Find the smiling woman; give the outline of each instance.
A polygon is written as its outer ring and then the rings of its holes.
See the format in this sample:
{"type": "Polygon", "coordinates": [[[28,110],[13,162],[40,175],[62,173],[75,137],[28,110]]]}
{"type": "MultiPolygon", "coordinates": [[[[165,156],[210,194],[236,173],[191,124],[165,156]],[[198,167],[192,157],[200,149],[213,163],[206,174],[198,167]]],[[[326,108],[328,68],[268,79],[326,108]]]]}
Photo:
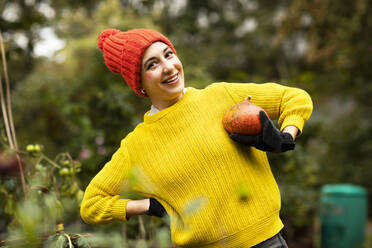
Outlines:
{"type": "Polygon", "coordinates": [[[120,74],[137,95],[150,98],[152,104],[151,109],[144,116],[144,121],[122,140],[120,148],[113,154],[112,158],[94,178],[87,187],[81,207],[81,215],[84,221],[94,224],[115,221],[128,221],[131,216],[144,214],[161,217],[169,213],[172,239],[177,246],[194,247],[287,247],[280,233],[283,226],[279,216],[280,206],[280,193],[270,168],[265,152],[283,152],[294,149],[294,140],[312,113],[312,100],[305,91],[272,83],[261,84],[247,83],[213,83],[204,89],[186,88],[183,67],[172,44],[165,36],[154,30],[144,29],[135,29],[124,32],[114,29],[108,29],[99,34],[98,45],[102,52],[106,65],[112,72],[120,74]],[[267,114],[262,111],[260,115],[263,129],[260,134],[253,136],[229,134],[223,128],[222,119],[225,112],[233,105],[242,101],[248,95],[252,95],[252,103],[261,107],[267,114]],[[144,199],[136,200],[121,197],[123,191],[132,190],[142,195],[144,199]],[[276,128],[269,118],[278,120],[280,129],[276,128]],[[244,198],[239,195],[244,188],[244,198]],[[133,184],[133,174],[136,179],[133,184]]]}
{"type": "Polygon", "coordinates": [[[150,98],[154,107],[160,110],[164,109],[172,105],[182,97],[184,88],[184,77],[182,64],[177,56],[169,46],[162,42],[155,42],[146,50],[143,56],[143,63],[141,70],[142,84],[142,88],[150,98]]]}

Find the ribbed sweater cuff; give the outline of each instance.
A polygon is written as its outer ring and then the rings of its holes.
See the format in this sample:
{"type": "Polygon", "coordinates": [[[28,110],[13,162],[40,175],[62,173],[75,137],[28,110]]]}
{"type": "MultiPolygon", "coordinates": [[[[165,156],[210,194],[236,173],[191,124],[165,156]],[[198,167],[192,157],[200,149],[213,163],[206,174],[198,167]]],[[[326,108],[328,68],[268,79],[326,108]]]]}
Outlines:
{"type": "Polygon", "coordinates": [[[304,123],[304,119],[301,116],[297,115],[290,115],[288,116],[287,116],[281,125],[280,129],[282,132],[284,128],[288,126],[296,126],[299,130],[298,136],[299,135],[303,132],[302,131],[305,121],[304,123]]]}
{"type": "Polygon", "coordinates": [[[125,222],[128,221],[126,214],[126,208],[127,202],[130,200],[126,199],[120,199],[115,202],[115,203],[112,207],[112,216],[114,220],[125,221],[125,222]]]}

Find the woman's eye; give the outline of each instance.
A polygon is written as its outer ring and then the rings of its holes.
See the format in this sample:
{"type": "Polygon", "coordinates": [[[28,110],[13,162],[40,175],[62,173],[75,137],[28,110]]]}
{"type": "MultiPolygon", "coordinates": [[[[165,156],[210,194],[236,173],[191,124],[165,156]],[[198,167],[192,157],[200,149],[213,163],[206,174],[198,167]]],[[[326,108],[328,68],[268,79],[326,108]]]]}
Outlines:
{"type": "Polygon", "coordinates": [[[173,53],[172,51],[168,51],[167,53],[166,51],[165,57],[168,57],[174,54],[173,53]]]}
{"type": "Polygon", "coordinates": [[[156,65],[156,63],[154,62],[152,62],[147,65],[147,69],[150,69],[156,65]]]}

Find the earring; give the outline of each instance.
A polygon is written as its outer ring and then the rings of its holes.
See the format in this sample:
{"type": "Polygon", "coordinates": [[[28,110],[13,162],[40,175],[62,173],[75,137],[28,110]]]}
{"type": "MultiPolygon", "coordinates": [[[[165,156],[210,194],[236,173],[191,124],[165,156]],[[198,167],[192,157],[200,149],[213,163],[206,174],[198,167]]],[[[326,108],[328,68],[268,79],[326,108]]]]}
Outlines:
{"type": "Polygon", "coordinates": [[[141,90],[140,90],[143,95],[146,95],[146,91],[145,90],[141,88],[141,90]]]}

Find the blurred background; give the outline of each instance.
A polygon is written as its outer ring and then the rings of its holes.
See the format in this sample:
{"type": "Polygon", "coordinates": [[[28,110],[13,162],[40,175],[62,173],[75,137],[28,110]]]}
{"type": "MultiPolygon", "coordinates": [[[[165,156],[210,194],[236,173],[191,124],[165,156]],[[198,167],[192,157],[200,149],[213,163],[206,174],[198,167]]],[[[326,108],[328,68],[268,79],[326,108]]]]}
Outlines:
{"type": "MultiPolygon", "coordinates": [[[[140,122],[151,104],[148,99],[140,99],[132,92],[119,75],[112,74],[105,66],[102,55],[97,46],[97,36],[104,29],[109,27],[124,30],[135,28],[154,28],[165,34],[172,41],[183,64],[187,86],[202,88],[215,81],[264,83],[270,81],[304,89],[311,95],[314,103],[314,111],[301,136],[296,140],[296,151],[283,154],[269,154],[272,168],[282,194],[282,218],[286,225],[284,233],[290,247],[319,247],[321,187],[326,184],[352,184],[361,186],[367,190],[367,198],[371,196],[372,190],[372,54],[372,2],[367,0],[259,0],[109,0],[105,1],[59,0],[1,0],[0,5],[0,29],[3,39],[7,70],[1,67],[2,86],[5,90],[5,72],[9,78],[14,125],[25,175],[26,191],[31,192],[33,186],[37,185],[39,197],[49,191],[61,200],[62,212],[55,218],[76,233],[95,231],[99,228],[82,225],[79,214],[79,198],[89,181],[109,159],[124,137],[140,122]],[[38,175],[37,184],[31,179],[38,175]]],[[[9,232],[19,239],[28,235],[20,211],[37,211],[28,205],[20,210],[20,202],[23,197],[20,176],[16,173],[3,169],[0,178],[0,239],[10,239],[9,232]]],[[[149,234],[138,235],[142,220],[134,220],[125,226],[114,224],[100,229],[128,233],[125,239],[146,240],[156,237],[149,234]]],[[[1,156],[9,157],[14,150],[9,145],[5,121],[1,121],[1,156]]],[[[145,219],[145,225],[152,225],[154,232],[168,223],[145,219]]],[[[371,234],[367,233],[364,247],[371,247],[371,234]]],[[[44,227],[33,235],[46,235],[50,231],[44,227]]],[[[40,215],[46,215],[42,208],[40,215]]],[[[41,222],[46,220],[39,216],[41,222]]]]}

